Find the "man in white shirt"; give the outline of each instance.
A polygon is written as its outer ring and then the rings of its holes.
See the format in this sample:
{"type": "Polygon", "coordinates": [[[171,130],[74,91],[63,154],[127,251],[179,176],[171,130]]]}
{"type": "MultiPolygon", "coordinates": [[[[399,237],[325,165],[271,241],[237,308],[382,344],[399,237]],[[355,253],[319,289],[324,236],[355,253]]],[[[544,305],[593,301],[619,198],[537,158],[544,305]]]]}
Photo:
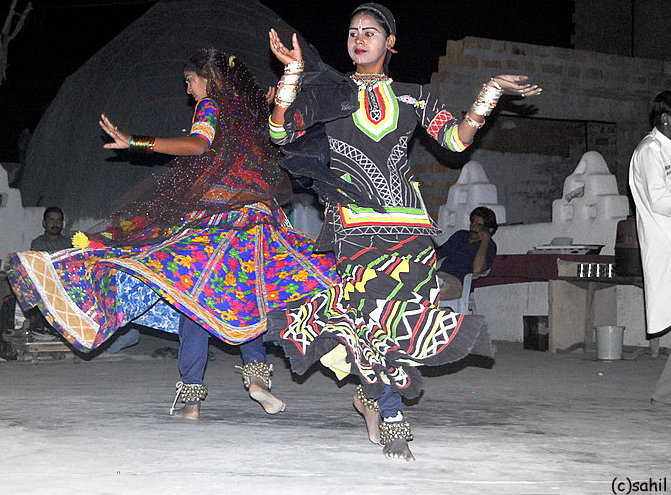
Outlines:
{"type": "MultiPolygon", "coordinates": [[[[653,127],[650,133],[644,137],[635,150],[632,156],[629,173],[629,184],[636,207],[637,228],[643,268],[646,310],[647,333],[649,338],[660,337],[671,330],[671,152],[671,91],[663,91],[654,98],[650,110],[650,119],[653,127]]],[[[671,359],[666,365],[652,395],[653,402],[671,403],[671,359]]]]}

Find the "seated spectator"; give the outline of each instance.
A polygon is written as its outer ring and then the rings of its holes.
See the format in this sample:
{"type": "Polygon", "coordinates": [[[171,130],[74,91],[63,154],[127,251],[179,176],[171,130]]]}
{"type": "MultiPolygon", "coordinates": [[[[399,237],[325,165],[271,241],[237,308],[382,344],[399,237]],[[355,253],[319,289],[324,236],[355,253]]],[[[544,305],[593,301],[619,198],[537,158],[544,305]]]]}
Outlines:
{"type": "MultiPolygon", "coordinates": [[[[43,216],[42,225],[44,229],[44,233],[31,241],[30,248],[31,251],[42,251],[51,252],[73,247],[72,246],[71,240],[62,234],[64,223],[64,216],[63,211],[58,207],[52,206],[45,209],[43,216]]],[[[42,315],[40,311],[36,309],[32,309],[29,311],[25,312],[26,320],[24,323],[28,332],[32,332],[56,335],[57,332],[51,327],[42,315]]],[[[14,296],[12,295],[11,301],[7,301],[8,307],[6,311],[13,310],[16,304],[14,296]]]]}
{"type": "Polygon", "coordinates": [[[51,206],[46,209],[43,215],[42,225],[45,233],[32,240],[30,247],[31,251],[46,251],[50,252],[73,247],[70,239],[62,235],[64,220],[63,212],[59,207],[51,206]]]}
{"type": "Polygon", "coordinates": [[[440,300],[459,299],[462,294],[462,284],[465,276],[469,273],[480,274],[491,268],[497,249],[492,237],[498,228],[496,214],[491,209],[484,207],[477,207],[470,213],[470,230],[460,230],[454,233],[446,242],[436,249],[438,259],[445,258],[438,270],[439,282],[441,287],[440,300]]]}
{"type": "MultiPolygon", "coordinates": [[[[45,233],[32,240],[30,249],[34,251],[46,251],[50,252],[73,247],[72,246],[71,240],[62,234],[64,222],[64,216],[63,211],[58,207],[52,206],[45,209],[42,224],[45,233]]],[[[110,346],[106,351],[107,354],[114,354],[125,348],[132,346],[138,343],[140,336],[138,329],[131,328],[124,332],[119,333],[110,346]]],[[[32,310],[27,313],[27,318],[29,322],[28,332],[32,332],[56,334],[56,331],[52,329],[38,310],[32,310]]]]}

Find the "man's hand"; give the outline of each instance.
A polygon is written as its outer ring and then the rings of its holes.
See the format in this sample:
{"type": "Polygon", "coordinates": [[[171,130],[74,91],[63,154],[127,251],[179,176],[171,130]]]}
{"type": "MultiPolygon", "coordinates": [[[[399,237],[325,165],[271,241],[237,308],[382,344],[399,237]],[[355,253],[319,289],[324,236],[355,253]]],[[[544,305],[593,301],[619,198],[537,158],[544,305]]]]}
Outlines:
{"type": "Polygon", "coordinates": [[[471,242],[483,241],[487,241],[491,240],[492,235],[491,228],[478,224],[472,224],[470,228],[470,232],[471,242]]]}

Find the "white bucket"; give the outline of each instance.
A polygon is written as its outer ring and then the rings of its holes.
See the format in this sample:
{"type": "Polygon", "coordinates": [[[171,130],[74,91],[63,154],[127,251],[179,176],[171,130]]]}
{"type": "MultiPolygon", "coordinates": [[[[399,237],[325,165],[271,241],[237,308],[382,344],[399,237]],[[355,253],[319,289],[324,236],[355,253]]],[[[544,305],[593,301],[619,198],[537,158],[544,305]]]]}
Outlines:
{"type": "Polygon", "coordinates": [[[622,359],[623,333],[625,326],[612,326],[595,326],[596,336],[597,360],[618,360],[622,359]]]}

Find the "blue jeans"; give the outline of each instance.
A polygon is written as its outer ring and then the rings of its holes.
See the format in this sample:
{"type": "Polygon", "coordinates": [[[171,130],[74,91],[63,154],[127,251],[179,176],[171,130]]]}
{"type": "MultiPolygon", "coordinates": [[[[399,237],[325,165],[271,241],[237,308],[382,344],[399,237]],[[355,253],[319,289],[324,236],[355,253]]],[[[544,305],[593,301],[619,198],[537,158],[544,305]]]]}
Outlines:
{"type": "Polygon", "coordinates": [[[113,354],[118,352],[122,349],[136,345],[139,341],[140,337],[140,333],[137,329],[131,328],[123,332],[117,333],[116,337],[112,343],[105,352],[109,354],[113,354]]]}
{"type": "MultiPolygon", "coordinates": [[[[208,350],[209,332],[185,316],[181,316],[179,326],[179,332],[180,346],[178,354],[178,363],[182,382],[186,384],[202,384],[208,357],[208,350]]],[[[240,345],[243,363],[248,363],[253,361],[266,362],[266,352],[262,337],[258,337],[250,341],[240,345]]]]}

